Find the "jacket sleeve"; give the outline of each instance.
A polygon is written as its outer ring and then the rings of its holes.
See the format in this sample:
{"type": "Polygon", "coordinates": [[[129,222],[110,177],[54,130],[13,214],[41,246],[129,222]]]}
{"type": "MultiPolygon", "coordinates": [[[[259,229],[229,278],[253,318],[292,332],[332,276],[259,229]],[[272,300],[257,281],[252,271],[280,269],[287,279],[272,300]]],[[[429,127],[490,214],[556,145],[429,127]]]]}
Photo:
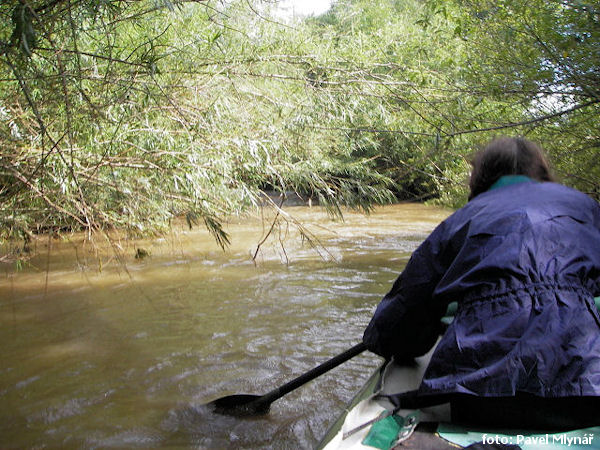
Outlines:
{"type": "Polygon", "coordinates": [[[412,255],[407,265],[395,282],[391,290],[381,301],[364,333],[363,341],[369,350],[388,359],[393,355],[398,358],[415,357],[427,353],[435,343],[440,333],[440,320],[446,310],[447,304],[433,301],[434,290],[446,271],[447,257],[444,250],[446,246],[445,223],[441,223],[434,231],[418,248],[412,255]]]}
{"type": "MultiPolygon", "coordinates": [[[[600,311],[600,265],[597,263],[600,263],[600,256],[597,250],[592,253],[599,258],[596,261],[595,268],[591,272],[591,277],[593,281],[594,288],[593,291],[593,295],[597,298],[596,303],[599,307],[599,313],[600,311]]],[[[600,204],[594,200],[592,200],[593,204],[592,215],[593,213],[593,226],[598,235],[600,235],[600,204]]],[[[597,241],[596,246],[600,245],[597,241]]]]}

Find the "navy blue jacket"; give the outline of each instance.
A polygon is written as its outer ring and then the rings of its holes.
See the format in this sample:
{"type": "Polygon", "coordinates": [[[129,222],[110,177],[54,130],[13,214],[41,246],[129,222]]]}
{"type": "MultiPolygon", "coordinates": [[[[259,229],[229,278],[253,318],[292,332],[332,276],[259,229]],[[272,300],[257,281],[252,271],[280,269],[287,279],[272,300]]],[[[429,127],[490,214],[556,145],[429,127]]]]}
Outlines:
{"type": "Polygon", "coordinates": [[[379,305],[363,337],[368,349],[384,357],[396,356],[403,358],[422,355],[434,345],[438,337],[440,320],[450,302],[457,301],[458,307],[454,320],[444,334],[435,350],[420,387],[422,394],[462,393],[483,396],[512,396],[521,391],[545,397],[582,396],[600,396],[600,317],[594,305],[594,297],[600,295],[600,207],[596,201],[577,191],[555,183],[539,183],[530,181],[503,187],[480,194],[438,226],[413,254],[407,266],[379,305]]]}

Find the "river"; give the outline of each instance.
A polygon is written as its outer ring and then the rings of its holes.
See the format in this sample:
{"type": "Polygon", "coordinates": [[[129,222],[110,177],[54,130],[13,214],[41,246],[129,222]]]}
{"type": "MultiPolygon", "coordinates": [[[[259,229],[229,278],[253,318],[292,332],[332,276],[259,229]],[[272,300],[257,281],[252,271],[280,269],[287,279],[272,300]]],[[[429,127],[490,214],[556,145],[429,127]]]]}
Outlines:
{"type": "Polygon", "coordinates": [[[95,236],[93,244],[78,235],[59,238],[44,237],[35,241],[36,255],[19,270],[5,263],[0,276],[0,338],[2,342],[0,374],[0,447],[5,448],[239,448],[312,449],[381,360],[366,352],[273,403],[269,415],[244,419],[207,413],[202,404],[221,396],[239,393],[265,393],[358,343],[375,307],[417,246],[450,211],[418,204],[402,204],[379,208],[369,215],[345,212],[344,221],[334,220],[319,208],[289,207],[287,221],[276,225],[252,261],[258,245],[270,230],[273,214],[233,220],[226,225],[233,244],[223,252],[204,229],[177,225],[166,237],[140,241],[95,236]],[[311,240],[303,239],[294,223],[298,220],[311,240]],[[150,256],[136,260],[136,249],[144,249],[150,256]]]}

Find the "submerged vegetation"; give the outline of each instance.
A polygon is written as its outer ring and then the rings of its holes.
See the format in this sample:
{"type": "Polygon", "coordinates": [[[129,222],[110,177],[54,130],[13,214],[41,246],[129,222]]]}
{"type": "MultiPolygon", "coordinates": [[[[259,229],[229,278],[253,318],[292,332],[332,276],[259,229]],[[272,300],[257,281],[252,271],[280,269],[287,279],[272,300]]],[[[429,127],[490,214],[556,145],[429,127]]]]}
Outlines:
{"type": "Polygon", "coordinates": [[[569,0],[508,0],[504,1],[434,0],[337,0],[326,14],[294,21],[276,15],[276,2],[240,0],[157,0],[129,1],[11,0],[0,3],[0,239],[30,239],[31,233],[123,228],[136,233],[161,232],[175,216],[185,216],[190,226],[203,222],[223,247],[229,242],[222,225],[224,218],[262,204],[261,191],[293,192],[319,202],[335,214],[344,206],[366,210],[393,200],[435,200],[457,207],[467,200],[463,185],[469,170],[469,154],[494,134],[522,134],[544,145],[562,181],[598,197],[600,191],[600,66],[600,8],[596,2],[569,0]]]}

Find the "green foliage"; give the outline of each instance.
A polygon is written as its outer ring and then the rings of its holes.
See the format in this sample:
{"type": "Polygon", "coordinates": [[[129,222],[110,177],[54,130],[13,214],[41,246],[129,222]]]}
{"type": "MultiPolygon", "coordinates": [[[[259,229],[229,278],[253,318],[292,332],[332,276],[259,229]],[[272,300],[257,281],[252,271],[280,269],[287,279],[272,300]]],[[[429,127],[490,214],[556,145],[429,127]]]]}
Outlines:
{"type": "Polygon", "coordinates": [[[224,218],[260,204],[260,190],[292,191],[316,199],[336,215],[346,206],[368,211],[375,205],[399,200],[433,200],[457,207],[465,203],[469,153],[498,133],[523,134],[544,144],[564,180],[588,192],[599,192],[598,75],[599,24],[598,7],[589,2],[505,0],[501,2],[442,1],[338,0],[327,14],[291,23],[271,15],[271,3],[238,1],[27,1],[13,0],[0,3],[0,197],[4,238],[48,230],[124,228],[136,234],[165,230],[174,216],[185,216],[192,227],[203,223],[223,247],[229,239],[221,224],[224,218]]]}
{"type": "MultiPolygon", "coordinates": [[[[490,123],[490,128],[513,129],[543,143],[555,165],[557,171],[564,181],[592,194],[600,192],[600,164],[596,156],[600,143],[600,128],[597,118],[600,105],[600,72],[598,68],[600,44],[600,10],[596,2],[555,0],[543,1],[504,0],[500,2],[475,2],[467,1],[445,2],[446,7],[454,8],[462,37],[467,43],[467,64],[462,67],[461,73],[467,92],[478,93],[487,99],[495,99],[503,109],[495,123],[490,123]]],[[[434,8],[441,3],[433,1],[429,5],[434,8]]]]}

